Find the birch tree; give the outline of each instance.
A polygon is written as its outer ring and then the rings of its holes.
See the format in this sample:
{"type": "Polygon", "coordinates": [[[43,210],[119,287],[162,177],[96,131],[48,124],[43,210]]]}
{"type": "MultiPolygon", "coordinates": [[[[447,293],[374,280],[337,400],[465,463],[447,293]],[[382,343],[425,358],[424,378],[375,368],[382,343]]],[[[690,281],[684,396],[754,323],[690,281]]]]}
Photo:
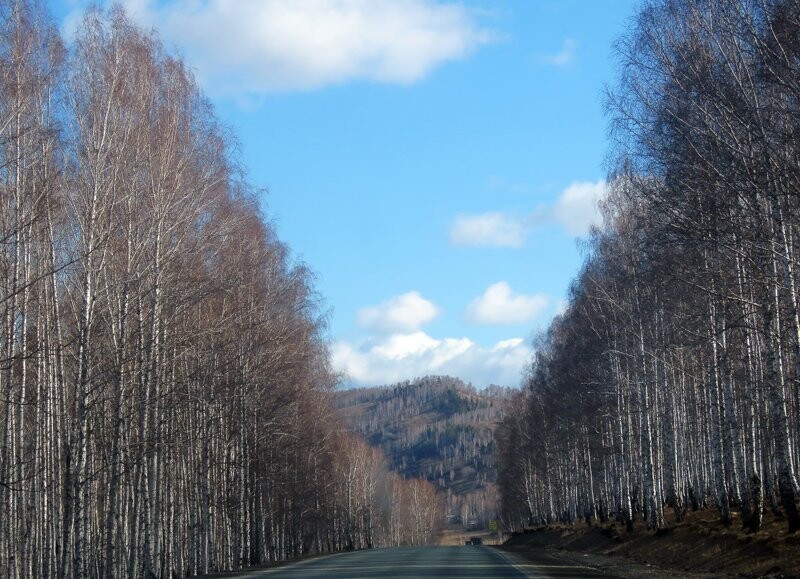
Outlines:
{"type": "MultiPolygon", "coordinates": [[[[797,2],[654,0],[643,4],[629,33],[619,41],[620,81],[609,95],[615,164],[604,209],[605,225],[591,235],[586,263],[573,285],[568,308],[543,337],[546,355],[536,354],[531,371],[528,420],[545,411],[568,426],[546,430],[531,457],[545,447],[558,449],[558,461],[542,470],[555,479],[555,500],[569,508],[556,510],[563,519],[575,518],[574,501],[599,504],[608,497],[616,517],[629,523],[640,514],[651,528],[667,524],[660,511],[667,505],[678,520],[686,510],[715,505],[724,524],[732,524],[737,513],[748,530],[758,530],[765,504],[786,517],[790,532],[798,531],[798,347],[796,274],[797,230],[797,33],[800,29],[797,2]],[[588,423],[596,432],[599,444],[581,455],[579,450],[588,423]],[[569,405],[557,404],[568,393],[569,405]]],[[[503,493],[511,514],[517,508],[510,488],[503,493]]],[[[520,430],[518,419],[509,417],[506,428],[520,430]]]]}

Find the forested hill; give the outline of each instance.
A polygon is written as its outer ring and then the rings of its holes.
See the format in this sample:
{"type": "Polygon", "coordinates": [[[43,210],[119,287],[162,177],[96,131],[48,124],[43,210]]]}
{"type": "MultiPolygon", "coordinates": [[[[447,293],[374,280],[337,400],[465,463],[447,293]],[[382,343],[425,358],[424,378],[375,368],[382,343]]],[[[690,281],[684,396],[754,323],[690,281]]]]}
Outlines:
{"type": "Polygon", "coordinates": [[[431,481],[446,497],[449,520],[467,525],[481,525],[494,513],[496,497],[496,477],[494,429],[511,389],[494,387],[479,391],[459,379],[445,376],[430,376],[387,386],[346,390],[336,393],[336,404],[343,419],[352,431],[363,436],[370,444],[382,448],[392,469],[406,477],[422,477],[431,481]]]}

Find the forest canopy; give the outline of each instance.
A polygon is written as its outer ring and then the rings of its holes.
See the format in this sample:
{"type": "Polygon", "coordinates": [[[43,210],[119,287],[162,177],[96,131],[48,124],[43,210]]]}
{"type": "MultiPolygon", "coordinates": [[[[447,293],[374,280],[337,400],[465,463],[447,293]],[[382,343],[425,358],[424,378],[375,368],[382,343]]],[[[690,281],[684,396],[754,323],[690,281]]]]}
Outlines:
{"type": "Polygon", "coordinates": [[[337,379],[329,364],[325,318],[308,266],[296,262],[259,209],[259,193],[246,179],[232,135],[219,119],[185,63],[164,49],[155,32],[143,32],[118,8],[88,11],[68,46],[39,0],[0,0],[0,514],[0,576],[57,577],[183,576],[285,559],[307,553],[429,541],[437,525],[437,505],[431,485],[390,475],[379,452],[346,433],[334,413],[331,395],[337,379]]]}
{"type": "Polygon", "coordinates": [[[523,394],[504,419],[500,432],[499,480],[508,524],[513,527],[552,520],[615,519],[630,525],[641,515],[651,529],[666,526],[665,508],[679,521],[688,508],[717,507],[723,522],[731,525],[735,513],[748,530],[759,530],[765,508],[785,517],[790,532],[800,530],[798,471],[800,440],[800,329],[798,278],[800,243],[800,4],[795,0],[647,0],[617,45],[620,79],[607,95],[612,131],[610,194],[604,204],[605,226],[594,231],[588,243],[586,261],[572,285],[568,307],[539,338],[523,394]]]}

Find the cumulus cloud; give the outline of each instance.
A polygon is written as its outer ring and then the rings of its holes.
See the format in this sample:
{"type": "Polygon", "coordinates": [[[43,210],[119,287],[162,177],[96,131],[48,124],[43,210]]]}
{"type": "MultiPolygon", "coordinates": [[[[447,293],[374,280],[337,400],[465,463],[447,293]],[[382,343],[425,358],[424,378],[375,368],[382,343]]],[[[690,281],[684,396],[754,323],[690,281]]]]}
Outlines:
{"type": "Polygon", "coordinates": [[[278,91],[308,90],[358,79],[387,83],[409,84],[417,81],[445,62],[462,58],[492,39],[492,34],[478,24],[475,13],[458,3],[429,0],[226,0],[177,0],[168,4],[152,0],[124,0],[123,4],[136,21],[147,26],[156,26],[167,42],[180,47],[208,90],[213,93],[243,97],[278,91]]]}
{"type": "Polygon", "coordinates": [[[559,52],[542,57],[542,61],[556,67],[563,67],[573,63],[575,61],[577,54],[578,42],[572,38],[566,38],[559,52]]]}
{"type": "Polygon", "coordinates": [[[392,298],[377,305],[363,308],[357,312],[357,323],[364,328],[384,333],[401,332],[412,332],[419,329],[423,325],[435,319],[439,312],[435,304],[424,298],[415,290],[392,298]]]}
{"type": "Polygon", "coordinates": [[[467,338],[452,338],[436,339],[421,331],[411,333],[390,335],[378,340],[355,345],[348,342],[337,342],[332,347],[332,359],[334,367],[345,374],[350,381],[362,386],[387,384],[432,374],[445,374],[459,377],[481,388],[493,384],[515,386],[519,384],[522,370],[529,362],[532,352],[520,337],[501,341],[490,347],[482,347],[467,338]]]}
{"type": "Polygon", "coordinates": [[[552,210],[554,219],[566,229],[571,235],[585,235],[592,225],[601,225],[602,217],[599,211],[598,202],[605,197],[607,190],[607,184],[603,179],[594,183],[590,182],[575,182],[565,189],[552,210]]]}
{"type": "Polygon", "coordinates": [[[570,235],[579,236],[587,235],[592,225],[602,225],[602,217],[599,210],[598,202],[604,198],[607,192],[607,184],[603,179],[596,182],[575,181],[566,187],[553,205],[537,207],[532,213],[517,216],[499,212],[490,212],[474,215],[459,215],[450,227],[450,242],[457,246],[522,248],[529,234],[541,225],[554,224],[560,226],[570,235]]]}
{"type": "Polygon", "coordinates": [[[451,226],[450,235],[451,243],[458,246],[512,247],[517,248],[524,245],[528,227],[519,219],[502,213],[485,213],[477,215],[459,215],[451,226]]]}
{"type": "Polygon", "coordinates": [[[514,294],[510,286],[503,280],[488,287],[484,293],[470,303],[467,309],[467,319],[470,323],[485,325],[509,325],[526,323],[531,321],[549,305],[549,299],[542,294],[530,295],[514,294]]]}

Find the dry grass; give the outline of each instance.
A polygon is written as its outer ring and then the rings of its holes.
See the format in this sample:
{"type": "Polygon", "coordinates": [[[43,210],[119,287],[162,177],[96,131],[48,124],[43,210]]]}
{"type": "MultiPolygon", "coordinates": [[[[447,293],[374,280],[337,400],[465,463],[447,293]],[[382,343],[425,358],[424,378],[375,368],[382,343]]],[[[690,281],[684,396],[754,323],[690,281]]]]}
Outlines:
{"type": "Polygon", "coordinates": [[[707,510],[687,514],[682,523],[672,523],[669,528],[649,532],[639,520],[633,533],[628,533],[622,525],[608,524],[589,526],[584,524],[560,525],[531,529],[510,539],[506,546],[511,550],[522,553],[527,549],[553,548],[570,552],[609,556],[655,566],[679,575],[689,573],[710,574],[716,576],[782,577],[800,577],[800,533],[789,535],[786,530],[786,521],[771,515],[765,515],[764,526],[758,533],[745,533],[737,517],[731,526],[721,525],[717,511],[707,510]]]}

